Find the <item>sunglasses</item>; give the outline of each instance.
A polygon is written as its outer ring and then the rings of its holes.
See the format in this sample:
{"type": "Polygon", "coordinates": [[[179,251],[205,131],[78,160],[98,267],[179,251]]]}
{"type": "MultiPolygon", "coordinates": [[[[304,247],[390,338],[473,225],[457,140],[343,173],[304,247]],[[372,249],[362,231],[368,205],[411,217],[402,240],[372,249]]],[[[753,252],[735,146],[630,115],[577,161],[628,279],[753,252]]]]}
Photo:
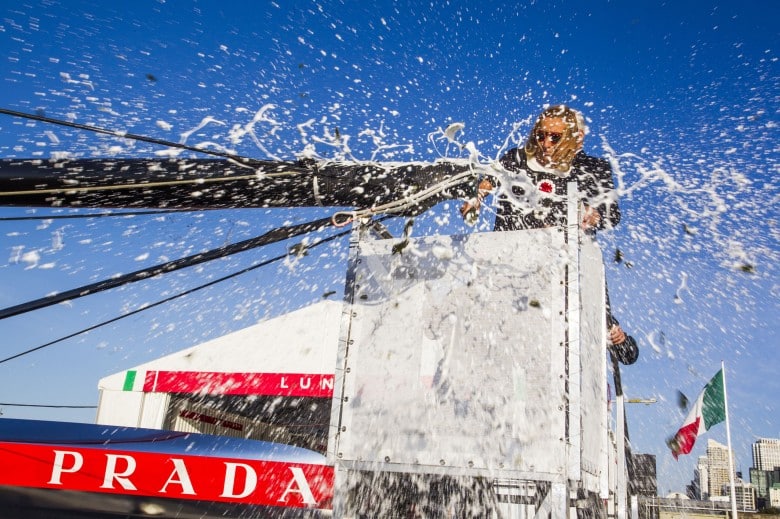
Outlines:
{"type": "Polygon", "coordinates": [[[545,141],[546,138],[549,138],[553,144],[557,144],[563,137],[562,133],[539,131],[536,134],[537,141],[541,143],[545,141]]]}

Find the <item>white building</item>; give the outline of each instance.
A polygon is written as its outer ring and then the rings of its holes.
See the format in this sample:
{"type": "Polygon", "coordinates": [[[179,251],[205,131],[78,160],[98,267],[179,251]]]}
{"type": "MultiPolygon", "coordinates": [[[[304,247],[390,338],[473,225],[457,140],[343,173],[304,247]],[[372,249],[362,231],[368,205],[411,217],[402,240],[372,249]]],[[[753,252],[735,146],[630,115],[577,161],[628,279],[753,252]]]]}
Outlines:
{"type": "MultiPolygon", "coordinates": [[[[739,479],[735,483],[735,488],[736,502],[738,510],[745,510],[749,511],[756,510],[756,492],[754,486],[739,479]]],[[[723,496],[730,496],[730,485],[727,484],[722,487],[721,491],[723,496]]]]}
{"type": "Polygon", "coordinates": [[[776,439],[760,438],[752,445],[753,459],[753,467],[759,470],[770,471],[776,467],[780,467],[780,439],[776,439]]]}
{"type": "Polygon", "coordinates": [[[97,423],[104,424],[203,433],[283,442],[325,452],[335,371],[342,301],[323,301],[318,303],[101,379],[97,423]]]}
{"type": "Polygon", "coordinates": [[[780,484],[775,484],[769,488],[769,506],[777,508],[780,507],[780,484]]]}
{"type": "MultiPolygon", "coordinates": [[[[710,499],[717,496],[729,496],[728,489],[724,494],[723,487],[728,488],[730,481],[729,473],[730,469],[729,459],[730,451],[727,446],[720,443],[712,439],[708,439],[707,450],[707,474],[708,484],[707,489],[710,499]]],[[[731,453],[732,459],[731,467],[735,466],[733,463],[733,453],[731,453]]],[[[701,491],[704,492],[704,487],[701,491]]]]}
{"type": "Polygon", "coordinates": [[[703,500],[707,500],[709,497],[709,488],[708,465],[708,458],[705,456],[698,457],[696,473],[698,478],[698,489],[699,495],[695,498],[703,500]]]}

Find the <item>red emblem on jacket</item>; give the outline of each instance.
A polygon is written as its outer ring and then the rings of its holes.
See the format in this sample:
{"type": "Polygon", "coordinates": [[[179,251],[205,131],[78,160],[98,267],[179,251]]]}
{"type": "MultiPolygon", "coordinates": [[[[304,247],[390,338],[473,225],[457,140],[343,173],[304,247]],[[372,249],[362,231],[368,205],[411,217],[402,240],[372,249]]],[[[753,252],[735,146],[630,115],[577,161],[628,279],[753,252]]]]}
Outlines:
{"type": "Polygon", "coordinates": [[[540,191],[547,193],[552,193],[554,190],[554,186],[552,182],[548,180],[542,180],[537,186],[540,191]]]}

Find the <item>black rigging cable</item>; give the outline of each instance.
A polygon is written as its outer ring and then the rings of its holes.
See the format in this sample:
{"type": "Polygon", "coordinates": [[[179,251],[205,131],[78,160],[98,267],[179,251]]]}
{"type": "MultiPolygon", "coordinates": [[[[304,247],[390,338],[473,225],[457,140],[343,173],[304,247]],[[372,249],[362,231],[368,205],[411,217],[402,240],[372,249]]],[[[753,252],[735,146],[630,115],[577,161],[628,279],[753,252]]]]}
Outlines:
{"type": "Polygon", "coordinates": [[[204,149],[184,144],[116,130],[112,130],[92,125],[81,124],[36,114],[32,114],[1,108],[0,109],[0,114],[2,114],[68,127],[124,138],[186,150],[230,159],[242,163],[251,165],[256,160],[231,153],[204,149]]]}
{"type": "Polygon", "coordinates": [[[331,218],[327,217],[317,220],[292,226],[277,228],[257,237],[164,263],[106,280],[94,283],[42,298],[17,305],[0,310],[0,319],[3,319],[50,306],[59,303],[117,287],[130,283],[147,279],[157,275],[171,272],[181,269],[276,242],[310,232],[320,230],[332,225],[331,218]]]}
{"type": "MultiPolygon", "coordinates": [[[[201,285],[192,288],[151,304],[142,307],[117,317],[102,322],[60,338],[0,360],[0,364],[7,362],[53,345],[82,334],[142,312],[216,284],[238,276],[256,269],[286,258],[289,255],[285,254],[272,258],[201,285]]],[[[312,248],[349,234],[350,231],[344,231],[322,239],[307,247],[312,248]]]]}
{"type": "Polygon", "coordinates": [[[15,407],[42,408],[72,409],[93,409],[98,407],[95,405],[65,405],[43,404],[34,404],[12,403],[0,402],[0,406],[15,407]]]}
{"type": "Polygon", "coordinates": [[[0,222],[5,221],[49,220],[68,219],[80,219],[106,217],[122,217],[140,215],[169,214],[172,213],[183,213],[202,212],[210,209],[194,209],[178,209],[156,210],[129,212],[110,212],[70,215],[43,215],[15,217],[0,217],[0,222]]]}

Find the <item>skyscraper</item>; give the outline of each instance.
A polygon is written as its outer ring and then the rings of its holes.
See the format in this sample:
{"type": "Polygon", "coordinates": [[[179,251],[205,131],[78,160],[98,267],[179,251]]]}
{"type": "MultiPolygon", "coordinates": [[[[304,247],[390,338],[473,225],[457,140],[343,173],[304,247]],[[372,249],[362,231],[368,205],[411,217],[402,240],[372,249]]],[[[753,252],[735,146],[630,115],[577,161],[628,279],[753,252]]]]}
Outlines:
{"type": "Polygon", "coordinates": [[[773,439],[763,438],[756,441],[752,446],[753,456],[753,466],[750,470],[750,480],[756,489],[757,497],[762,504],[769,500],[769,490],[776,484],[780,483],[780,439],[773,439]]]}
{"type": "Polygon", "coordinates": [[[705,500],[709,499],[709,484],[708,461],[706,456],[700,456],[697,463],[696,476],[698,480],[698,494],[694,497],[697,499],[705,500]]]}
{"type": "Polygon", "coordinates": [[[771,471],[776,467],[780,467],[780,439],[776,439],[760,438],[752,445],[753,459],[753,468],[764,471],[771,471]]]}
{"type": "Polygon", "coordinates": [[[729,461],[730,452],[728,447],[712,439],[708,439],[707,450],[708,493],[710,498],[717,496],[729,495],[728,490],[724,495],[723,490],[725,484],[727,489],[730,482],[729,473],[730,468],[729,461]]]}

